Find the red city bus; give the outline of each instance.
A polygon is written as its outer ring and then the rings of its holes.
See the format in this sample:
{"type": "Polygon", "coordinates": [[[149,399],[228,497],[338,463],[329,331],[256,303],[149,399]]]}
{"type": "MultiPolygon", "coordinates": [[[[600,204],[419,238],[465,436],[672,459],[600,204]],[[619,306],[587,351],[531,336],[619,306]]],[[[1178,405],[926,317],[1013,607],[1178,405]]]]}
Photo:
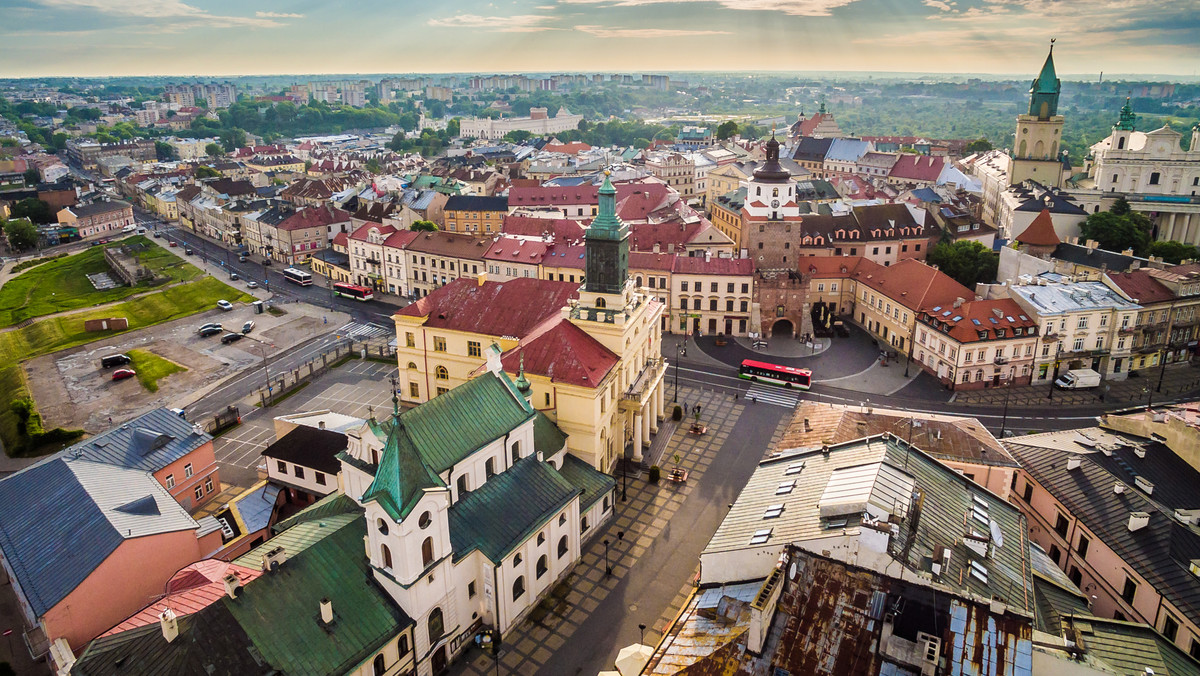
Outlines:
{"type": "Polygon", "coordinates": [[[739,372],[739,377],[757,382],[763,382],[775,384],[794,389],[809,390],[811,383],[812,370],[784,366],[747,359],[742,362],[739,372]]]}
{"type": "Polygon", "coordinates": [[[373,297],[373,292],[370,288],[362,286],[339,282],[332,285],[334,293],[340,296],[356,299],[362,301],[370,301],[373,297]]]}

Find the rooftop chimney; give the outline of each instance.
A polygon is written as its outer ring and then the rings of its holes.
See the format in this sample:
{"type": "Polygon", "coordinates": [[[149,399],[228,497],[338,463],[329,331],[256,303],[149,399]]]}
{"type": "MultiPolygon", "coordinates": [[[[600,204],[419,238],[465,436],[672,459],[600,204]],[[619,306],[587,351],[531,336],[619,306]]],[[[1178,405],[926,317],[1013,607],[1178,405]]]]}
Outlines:
{"type": "Polygon", "coordinates": [[[286,559],[286,552],[283,546],[277,546],[262,555],[262,568],[264,572],[270,572],[278,568],[286,559]]]}
{"type": "Polygon", "coordinates": [[[1139,476],[1135,476],[1134,481],[1136,487],[1149,495],[1153,493],[1154,487],[1153,483],[1139,476]]]}
{"type": "Polygon", "coordinates": [[[169,607],[159,614],[161,629],[165,640],[169,643],[176,639],[178,635],[178,622],[175,614],[169,607]]]}
{"type": "Polygon", "coordinates": [[[323,430],[327,429],[326,428],[326,423],[324,420],[320,420],[319,422],[318,420],[318,429],[323,430]]]}
{"type": "Polygon", "coordinates": [[[486,272],[480,272],[477,276],[477,286],[482,286],[486,283],[487,274],[486,272]]]}
{"type": "Polygon", "coordinates": [[[227,595],[232,599],[236,599],[241,587],[240,579],[233,573],[229,573],[223,577],[224,587],[227,595]]]}
{"type": "Polygon", "coordinates": [[[320,614],[321,622],[326,625],[332,624],[334,620],[332,605],[331,600],[327,598],[322,598],[320,601],[320,614]]]}
{"type": "Polygon", "coordinates": [[[1073,456],[1068,459],[1066,467],[1068,471],[1077,469],[1081,464],[1081,458],[1077,456],[1073,456]]]}
{"type": "Polygon", "coordinates": [[[1128,527],[1129,531],[1134,532],[1143,528],[1148,525],[1150,514],[1146,512],[1131,512],[1128,523],[1128,527]]]}
{"type": "Polygon", "coordinates": [[[1126,487],[1123,483],[1118,481],[1114,483],[1113,493],[1119,495],[1125,492],[1126,487]]]}

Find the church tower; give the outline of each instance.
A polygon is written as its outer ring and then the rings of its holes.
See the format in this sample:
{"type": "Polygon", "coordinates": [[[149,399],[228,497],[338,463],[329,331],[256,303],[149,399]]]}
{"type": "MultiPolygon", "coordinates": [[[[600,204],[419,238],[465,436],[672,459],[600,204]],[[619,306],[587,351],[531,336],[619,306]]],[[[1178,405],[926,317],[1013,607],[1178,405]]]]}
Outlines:
{"type": "Polygon", "coordinates": [[[581,303],[599,308],[623,308],[627,303],[631,285],[629,274],[629,227],[616,216],[616,192],[606,170],[604,180],[599,192],[598,212],[588,228],[585,237],[585,283],[581,293],[581,303]]]}
{"type": "Polygon", "coordinates": [[[1061,83],[1057,76],[1053,60],[1053,39],[1041,73],[1033,81],[1029,91],[1030,101],[1028,113],[1018,116],[1009,174],[1009,185],[1032,179],[1045,186],[1058,188],[1062,186],[1064,169],[1061,156],[1063,116],[1057,114],[1061,83]]]}
{"type": "Polygon", "coordinates": [[[782,221],[798,218],[800,214],[795,184],[792,180],[790,172],[781,165],[779,160],[780,145],[773,135],[765,147],[767,158],[763,165],[754,171],[752,177],[747,183],[747,193],[743,208],[743,228],[747,220],[757,220],[782,221]]]}

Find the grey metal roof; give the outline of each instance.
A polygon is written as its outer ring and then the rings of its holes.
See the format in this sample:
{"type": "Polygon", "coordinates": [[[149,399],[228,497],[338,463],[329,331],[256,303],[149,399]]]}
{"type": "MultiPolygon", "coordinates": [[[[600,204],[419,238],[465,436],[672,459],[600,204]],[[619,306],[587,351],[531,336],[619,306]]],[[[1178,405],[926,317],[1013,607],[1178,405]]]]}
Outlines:
{"type": "Polygon", "coordinates": [[[1010,291],[1017,300],[1027,308],[1032,306],[1034,312],[1040,316],[1103,309],[1126,310],[1138,310],[1141,306],[1126,299],[1102,283],[1095,281],[1067,283],[1051,283],[1044,286],[1036,285],[1015,285],[1010,287],[1010,291]]]}
{"type": "Polygon", "coordinates": [[[1200,579],[1188,570],[1190,560],[1200,558],[1200,528],[1183,524],[1174,518],[1174,510],[1200,508],[1200,496],[1194,488],[1200,484],[1200,474],[1163,445],[1109,431],[1083,430],[1096,439],[1118,438],[1122,443],[1101,443],[1095,448],[1078,443],[1080,429],[1005,440],[1006,445],[1028,474],[1100,540],[1182,612],[1194,621],[1200,617],[1200,579]],[[1132,533],[1128,528],[1129,514],[1136,511],[1150,513],[1148,525],[1132,533]],[[1149,495],[1134,486],[1134,475],[1150,480],[1154,488],[1149,495]],[[1066,460],[1073,455],[1080,455],[1082,463],[1076,468],[1068,471],[1066,460]],[[1119,494],[1113,490],[1117,481],[1126,484],[1125,490],[1119,494]],[[1138,458],[1135,451],[1143,449],[1146,457],[1138,458]]]}
{"type": "Polygon", "coordinates": [[[1052,258],[1090,267],[1101,268],[1117,272],[1122,272],[1133,268],[1136,262],[1140,267],[1150,263],[1147,259],[1096,248],[1089,249],[1087,246],[1068,243],[1060,243],[1055,249],[1052,258]]]}
{"type": "Polygon", "coordinates": [[[134,419],[75,444],[60,452],[58,456],[150,471],[156,471],[183,457],[213,438],[209,435],[195,429],[192,424],[165,408],[158,408],[134,419]]]}
{"type": "Polygon", "coordinates": [[[0,546],[35,614],[39,616],[55,606],[91,574],[125,539],[197,528],[197,524],[147,471],[66,458],[59,456],[37,464],[0,481],[0,546]]]}
{"type": "Polygon", "coordinates": [[[822,517],[821,500],[835,471],[883,462],[890,478],[907,477],[916,485],[914,500],[896,507],[901,536],[892,535],[894,544],[902,544],[898,537],[909,540],[892,557],[911,570],[928,570],[928,559],[939,545],[953,551],[950,564],[940,577],[940,582],[959,593],[969,592],[987,598],[998,596],[1011,606],[1032,613],[1032,598],[1028,587],[1029,553],[1025,543],[1025,518],[1018,509],[919,450],[890,435],[878,435],[831,446],[827,454],[818,449],[799,449],[761,463],[703,552],[707,554],[761,547],[752,544],[750,539],[760,530],[771,529],[767,543],[761,546],[777,555],[787,543],[799,544],[845,534],[854,535],[864,528],[858,515],[822,517]],[[991,547],[991,556],[981,557],[963,544],[963,535],[972,532],[989,536],[993,520],[1003,537],[1003,545],[991,547]],[[977,562],[987,569],[987,582],[971,575],[971,562],[977,562]],[[983,521],[975,521],[976,504],[983,515],[983,521]],[[780,513],[770,516],[774,506],[783,506],[780,513]],[[784,487],[794,481],[794,486],[784,493],[784,487]]]}

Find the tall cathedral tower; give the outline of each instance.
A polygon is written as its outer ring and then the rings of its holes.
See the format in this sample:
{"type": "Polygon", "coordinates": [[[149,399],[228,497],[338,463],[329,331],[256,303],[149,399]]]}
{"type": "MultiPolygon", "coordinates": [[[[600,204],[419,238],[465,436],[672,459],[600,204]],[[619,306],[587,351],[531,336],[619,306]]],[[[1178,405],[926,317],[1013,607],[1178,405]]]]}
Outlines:
{"type": "MultiPolygon", "coordinates": [[[[616,192],[606,172],[599,194],[598,213],[586,231],[585,240],[585,284],[583,290],[584,294],[615,295],[624,295],[629,277],[629,227],[616,216],[616,192]]],[[[608,299],[607,305],[611,305],[612,299],[608,299]]]]}
{"type": "Polygon", "coordinates": [[[1057,77],[1053,60],[1053,39],[1050,50],[1040,73],[1033,82],[1029,91],[1030,101],[1028,114],[1019,114],[1009,172],[1009,184],[1017,184],[1030,179],[1048,187],[1061,187],[1063,182],[1064,164],[1061,156],[1063,116],[1057,114],[1058,101],[1061,89],[1061,82],[1057,77]]]}

